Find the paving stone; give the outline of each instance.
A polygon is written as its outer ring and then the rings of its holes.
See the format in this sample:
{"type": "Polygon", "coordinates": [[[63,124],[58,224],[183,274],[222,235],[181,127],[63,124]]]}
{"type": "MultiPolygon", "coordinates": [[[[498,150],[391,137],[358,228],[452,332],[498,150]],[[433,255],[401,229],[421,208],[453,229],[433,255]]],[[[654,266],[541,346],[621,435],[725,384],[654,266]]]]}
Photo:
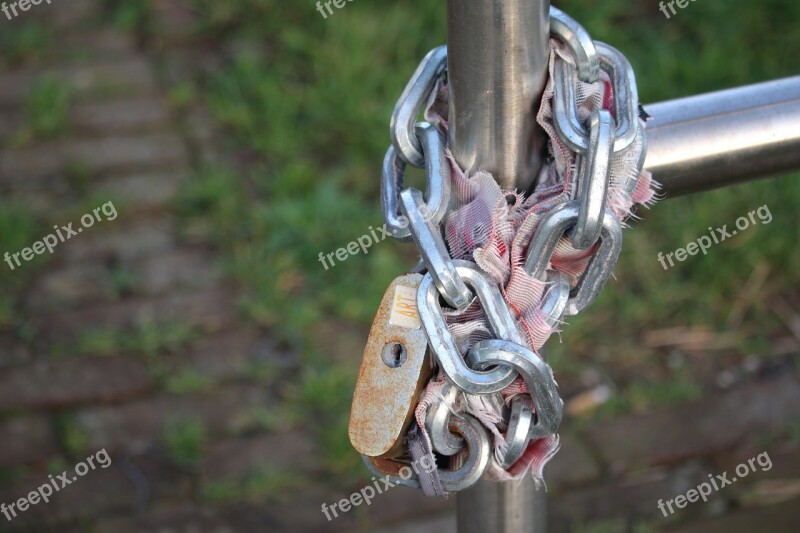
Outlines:
{"type": "Polygon", "coordinates": [[[253,505],[234,504],[220,508],[220,513],[228,522],[235,525],[237,531],[268,531],[310,533],[330,531],[355,531],[356,515],[352,512],[328,522],[321,510],[322,502],[332,503],[335,497],[328,491],[318,486],[308,485],[302,490],[284,494],[280,501],[259,502],[253,505]]]}
{"type": "Polygon", "coordinates": [[[178,375],[184,371],[192,371],[216,381],[231,380],[247,376],[251,366],[260,362],[257,351],[258,347],[258,335],[254,330],[237,328],[206,336],[170,359],[172,375],[178,375]]]}
{"type": "Polygon", "coordinates": [[[93,329],[122,329],[150,324],[177,323],[202,329],[208,332],[218,331],[236,322],[237,316],[234,300],[236,296],[233,287],[218,286],[207,289],[187,292],[168,293],[156,298],[129,298],[118,302],[108,303],[87,304],[69,312],[59,312],[37,315],[31,319],[31,323],[41,335],[43,341],[67,343],[75,341],[83,330],[89,327],[93,329]]]}
{"type": "Polygon", "coordinates": [[[33,282],[27,300],[28,313],[51,313],[56,310],[74,308],[82,304],[112,302],[118,301],[120,297],[118,283],[114,281],[120,271],[131,277],[130,284],[126,291],[145,296],[156,296],[164,294],[171,290],[202,289],[214,285],[222,279],[222,273],[212,257],[204,250],[195,247],[167,251],[162,255],[146,257],[121,271],[113,267],[114,261],[103,260],[85,261],[78,263],[67,262],[44,273],[33,282]]]}
{"type": "Polygon", "coordinates": [[[733,472],[737,466],[753,461],[753,469],[747,480],[757,481],[771,479],[800,479],[800,447],[787,445],[777,446],[771,444],[765,445],[764,441],[772,440],[768,437],[759,439],[757,435],[753,440],[747,441],[736,447],[714,456],[711,461],[714,466],[714,472],[733,472]],[[759,458],[768,467],[772,462],[772,467],[765,471],[759,462],[759,458]]]}
{"type": "Polygon", "coordinates": [[[177,2],[157,2],[153,5],[152,16],[158,30],[156,33],[155,38],[160,46],[173,48],[177,45],[191,43],[196,33],[195,29],[198,23],[198,16],[196,11],[191,9],[189,5],[177,2]]]}
{"type": "Polygon", "coordinates": [[[580,484],[600,477],[600,469],[586,448],[574,433],[561,430],[560,435],[560,442],[561,448],[554,458],[545,466],[544,476],[549,488],[557,490],[561,487],[580,484]]]}
{"type": "Polygon", "coordinates": [[[186,149],[184,141],[176,135],[170,134],[152,134],[147,136],[127,137],[112,137],[92,140],[76,141],[69,145],[69,157],[84,164],[87,171],[93,175],[137,169],[185,168],[188,162],[186,149]]]}
{"type": "Polygon", "coordinates": [[[741,440],[761,432],[777,432],[796,420],[800,405],[800,384],[795,376],[787,374],[774,378],[757,381],[726,393],[666,410],[627,416],[597,425],[587,432],[615,472],[648,465],[674,464],[691,457],[707,455],[731,447],[741,440]]]}
{"type": "Polygon", "coordinates": [[[316,324],[311,333],[318,346],[326,346],[329,354],[339,362],[350,366],[354,372],[358,372],[367,338],[369,334],[369,328],[362,325],[356,325],[342,320],[329,319],[321,320],[316,324]]]}
{"type": "Polygon", "coordinates": [[[30,346],[22,342],[10,333],[0,332],[0,353],[3,357],[0,357],[0,371],[7,367],[11,367],[26,363],[32,359],[33,355],[30,346]]]}
{"type": "Polygon", "coordinates": [[[373,530],[376,533],[457,533],[457,522],[455,514],[449,513],[439,516],[432,517],[426,520],[416,520],[407,522],[401,525],[387,527],[383,527],[373,530]]]}
{"type": "Polygon", "coordinates": [[[56,437],[51,424],[46,416],[37,415],[29,416],[25,415],[11,418],[0,421],[0,468],[46,460],[59,452],[56,442],[56,437]]]}
{"type": "MultiPolygon", "coordinates": [[[[63,243],[56,253],[63,254],[64,260],[68,263],[81,265],[87,262],[101,262],[128,269],[134,268],[137,263],[147,256],[158,256],[167,253],[176,246],[174,233],[168,220],[157,219],[128,222],[106,221],[107,226],[101,232],[99,225],[97,230],[83,232],[79,237],[73,237],[63,243]]],[[[125,211],[120,206],[117,210],[120,217],[125,217],[125,211]]]]}
{"type": "Polygon", "coordinates": [[[760,474],[760,477],[766,479],[796,479],[800,480],[800,447],[794,447],[770,452],[769,455],[773,465],[771,469],[760,474]]]}
{"type": "Polygon", "coordinates": [[[74,130],[73,135],[89,134],[102,135],[161,131],[167,129],[170,125],[170,116],[166,107],[158,98],[131,98],[120,100],[98,101],[89,101],[76,104],[70,111],[70,123],[74,130]]]}
{"type": "Polygon", "coordinates": [[[141,264],[133,267],[138,277],[137,290],[145,294],[156,295],[172,289],[199,289],[215,286],[222,278],[222,272],[214,257],[208,250],[201,247],[177,249],[162,255],[146,257],[141,264]]]}
{"type": "Polygon", "coordinates": [[[125,176],[116,174],[92,185],[92,190],[95,195],[101,198],[113,198],[116,205],[127,213],[149,210],[164,206],[176,197],[184,180],[184,175],[178,172],[164,173],[150,172],[152,173],[137,173],[125,176]]]}
{"type": "Polygon", "coordinates": [[[22,206],[34,217],[39,220],[47,220],[54,216],[54,206],[76,205],[81,199],[70,188],[68,184],[64,180],[63,189],[60,184],[54,183],[53,189],[25,189],[19,188],[12,190],[3,190],[2,182],[0,185],[0,193],[7,205],[15,205],[22,206]]]}
{"type": "MultiPolygon", "coordinates": [[[[659,499],[669,499],[685,493],[707,479],[703,468],[698,464],[689,464],[674,472],[656,470],[622,478],[616,481],[568,491],[548,499],[548,514],[554,522],[575,525],[588,521],[624,517],[638,520],[665,519],[657,507],[659,499]]],[[[697,506],[690,511],[698,511],[697,506]]]]}
{"type": "Polygon", "coordinates": [[[171,533],[175,532],[198,533],[234,533],[242,530],[236,528],[220,517],[217,511],[206,506],[201,506],[188,503],[164,505],[135,516],[103,521],[95,525],[93,533],[171,533]]]}
{"type": "Polygon", "coordinates": [[[50,4],[42,4],[42,9],[34,12],[35,14],[43,17],[49,27],[63,31],[73,31],[90,23],[92,27],[100,22],[102,13],[102,7],[100,3],[95,0],[69,0],[71,1],[62,3],[55,1],[50,4]]]}
{"type": "Polygon", "coordinates": [[[80,167],[82,171],[94,178],[105,176],[112,173],[151,170],[172,170],[187,171],[188,158],[185,143],[177,135],[167,134],[147,134],[142,136],[126,137],[112,137],[88,140],[53,141],[13,151],[5,151],[0,159],[0,178],[4,187],[13,188],[19,186],[26,188],[40,188],[53,179],[64,179],[65,170],[71,166],[80,167]]]}
{"type": "Polygon", "coordinates": [[[0,154],[0,182],[4,188],[17,188],[30,189],[43,188],[48,181],[60,175],[63,181],[63,170],[66,162],[67,146],[63,140],[45,142],[35,146],[12,151],[7,149],[0,154]]]}
{"type": "MultiPolygon", "coordinates": [[[[69,524],[79,520],[115,512],[130,513],[145,506],[151,498],[167,495],[184,498],[190,496],[190,484],[186,475],[167,468],[154,468],[150,460],[139,458],[130,459],[109,453],[111,460],[110,466],[103,468],[95,461],[96,468],[79,477],[75,475],[74,466],[69,465],[67,479],[76,478],[69,484],[53,494],[47,503],[41,501],[13,519],[15,529],[19,527],[35,528],[39,532],[46,526],[62,532],[69,524]]],[[[0,502],[14,502],[49,481],[45,472],[38,476],[8,486],[0,487],[0,502]]],[[[60,472],[50,472],[56,477],[60,472]]]]}
{"type": "Polygon", "coordinates": [[[116,402],[128,399],[147,391],[152,384],[147,368],[142,362],[131,358],[113,357],[90,357],[86,358],[48,359],[0,371],[0,410],[34,409],[41,408],[61,408],[89,402],[116,402]]]}
{"type": "Polygon", "coordinates": [[[248,438],[232,439],[215,443],[209,450],[204,459],[202,471],[205,482],[241,482],[254,473],[266,469],[276,469],[282,471],[289,471],[300,476],[310,473],[319,466],[319,451],[315,449],[310,433],[297,430],[291,430],[248,438]]]}
{"type": "Polygon", "coordinates": [[[75,413],[75,422],[88,435],[93,449],[104,448],[136,454],[143,453],[159,445],[167,420],[181,420],[198,419],[203,422],[211,438],[237,433],[252,423],[251,416],[257,410],[271,407],[267,392],[259,388],[238,387],[235,388],[176,396],[170,395],[157,396],[118,406],[101,406],[88,408],[75,413]]]}
{"type": "Polygon", "coordinates": [[[104,264],[87,262],[79,265],[69,264],[59,268],[49,270],[34,280],[27,298],[27,308],[30,313],[52,312],[53,310],[69,308],[84,302],[99,301],[111,301],[117,298],[111,272],[104,264]]]}
{"type": "Polygon", "coordinates": [[[677,533],[751,533],[755,532],[784,533],[796,532],[800,523],[800,499],[775,505],[738,510],[724,516],[700,521],[690,524],[671,527],[666,530],[677,533]]]}
{"type": "MultiPolygon", "coordinates": [[[[75,55],[77,51],[80,57],[88,61],[104,63],[108,60],[126,60],[137,54],[136,43],[133,35],[121,32],[116,29],[93,28],[91,32],[72,33],[65,36],[62,42],[63,46],[70,54],[75,55]]],[[[64,63],[64,58],[59,58],[60,62],[64,63]]]]}
{"type": "Polygon", "coordinates": [[[152,67],[143,56],[134,56],[129,58],[101,64],[80,65],[41,70],[37,68],[24,69],[0,74],[0,108],[17,109],[42,77],[52,77],[63,82],[71,91],[74,101],[133,95],[140,97],[159,93],[152,67]]]}
{"type": "Polygon", "coordinates": [[[17,109],[0,111],[0,141],[6,142],[9,137],[17,133],[24,124],[24,116],[21,110],[17,109]]]}
{"type": "MultiPolygon", "coordinates": [[[[370,505],[365,508],[362,504],[357,510],[362,511],[364,516],[358,518],[358,523],[368,523],[376,526],[380,524],[397,524],[402,523],[412,518],[420,518],[426,516],[436,516],[445,513],[451,513],[455,511],[456,498],[450,497],[446,499],[426,497],[420,490],[398,486],[383,494],[377,495],[370,505]]],[[[349,493],[340,495],[340,499],[349,497],[349,493]]],[[[365,485],[362,485],[353,490],[360,490],[365,485]]],[[[352,510],[347,514],[354,514],[352,510]]]]}

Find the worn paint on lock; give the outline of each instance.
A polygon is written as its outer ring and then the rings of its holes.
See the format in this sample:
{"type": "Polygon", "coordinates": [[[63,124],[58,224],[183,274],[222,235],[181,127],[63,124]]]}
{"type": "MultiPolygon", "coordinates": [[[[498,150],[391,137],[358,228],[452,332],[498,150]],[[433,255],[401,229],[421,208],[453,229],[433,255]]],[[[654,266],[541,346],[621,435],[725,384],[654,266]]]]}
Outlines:
{"type": "Polygon", "coordinates": [[[426,338],[420,325],[416,305],[416,292],[423,277],[418,274],[408,274],[395,279],[385,293],[372,326],[364,353],[352,403],[349,430],[351,443],[358,452],[369,457],[393,457],[402,453],[405,431],[411,420],[420,395],[431,374],[426,338]]]}
{"type": "Polygon", "coordinates": [[[410,329],[421,329],[421,322],[417,311],[416,298],[417,293],[416,288],[410,287],[399,283],[395,287],[390,316],[389,324],[393,326],[398,326],[410,329]]]}

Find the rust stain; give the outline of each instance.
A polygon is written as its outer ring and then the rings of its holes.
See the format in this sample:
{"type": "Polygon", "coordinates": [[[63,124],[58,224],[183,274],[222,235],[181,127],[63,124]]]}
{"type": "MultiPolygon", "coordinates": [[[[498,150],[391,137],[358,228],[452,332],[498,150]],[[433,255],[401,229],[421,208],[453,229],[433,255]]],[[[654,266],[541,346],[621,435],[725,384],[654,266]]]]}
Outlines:
{"type": "Polygon", "coordinates": [[[427,341],[422,328],[412,329],[391,325],[389,321],[397,284],[417,289],[423,276],[417,274],[409,274],[397,278],[386,291],[378,310],[366,345],[352,404],[349,428],[350,440],[356,450],[369,457],[392,457],[402,452],[402,438],[411,420],[421,392],[431,373],[427,350],[427,341]],[[406,349],[406,362],[399,367],[393,369],[385,364],[382,357],[384,347],[390,343],[402,343],[406,349]]]}

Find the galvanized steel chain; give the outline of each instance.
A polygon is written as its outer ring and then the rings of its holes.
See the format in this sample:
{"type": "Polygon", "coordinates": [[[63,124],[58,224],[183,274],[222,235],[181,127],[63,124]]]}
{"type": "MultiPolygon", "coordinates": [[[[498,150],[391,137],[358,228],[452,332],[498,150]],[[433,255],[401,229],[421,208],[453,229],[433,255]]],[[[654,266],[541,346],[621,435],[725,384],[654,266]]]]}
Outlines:
{"type": "MultiPolygon", "coordinates": [[[[391,117],[391,143],[384,160],[381,187],[381,205],[387,229],[396,239],[414,242],[420,254],[424,275],[408,275],[395,281],[384,298],[365,353],[351,415],[350,438],[373,472],[407,485],[425,488],[424,476],[433,475],[447,493],[462,490],[481,478],[493,459],[502,470],[510,469],[525,453],[532,441],[555,436],[564,412],[551,367],[533,350],[518,324],[519,314],[504,298],[503,287],[473,262],[452,258],[441,227],[451,211],[451,167],[442,130],[429,122],[416,122],[446,77],[447,51],[442,45],[426,55],[403,92],[391,117]],[[399,474],[412,458],[402,438],[417,423],[441,463],[451,466],[427,473],[399,474]],[[465,346],[453,336],[447,317],[468,311],[483,316],[491,337],[465,346]],[[504,442],[492,456],[491,436],[485,426],[463,406],[478,397],[503,415],[499,426],[504,442]],[[394,353],[401,369],[403,352],[414,367],[400,382],[385,369],[387,349],[394,353]],[[403,185],[405,165],[425,168],[427,188],[424,192],[403,185]],[[415,405],[386,407],[392,400],[374,393],[388,382],[408,388],[397,395],[415,405]],[[442,383],[430,372],[427,356],[418,349],[421,328],[434,365],[445,376],[442,383]],[[424,388],[435,386],[437,395],[420,413],[416,405],[424,388]],[[520,377],[525,386],[510,387],[520,377]]],[[[621,217],[607,202],[614,164],[628,164],[627,175],[638,176],[642,169],[645,148],[644,129],[640,123],[637,89],[631,66],[622,54],[608,45],[593,41],[584,28],[560,10],[551,7],[551,35],[562,49],[553,54],[553,125],[561,144],[574,156],[575,179],[542,216],[530,240],[523,268],[529,277],[547,284],[539,308],[547,327],[553,329],[567,316],[576,315],[591,305],[611,275],[620,253],[622,241],[621,217]],[[558,244],[566,242],[590,259],[574,288],[568,275],[552,264],[558,244]],[[580,106],[578,85],[600,83],[607,85],[607,104],[591,110],[580,106]]],[[[633,194],[635,179],[620,185],[625,194],[633,194]]]]}

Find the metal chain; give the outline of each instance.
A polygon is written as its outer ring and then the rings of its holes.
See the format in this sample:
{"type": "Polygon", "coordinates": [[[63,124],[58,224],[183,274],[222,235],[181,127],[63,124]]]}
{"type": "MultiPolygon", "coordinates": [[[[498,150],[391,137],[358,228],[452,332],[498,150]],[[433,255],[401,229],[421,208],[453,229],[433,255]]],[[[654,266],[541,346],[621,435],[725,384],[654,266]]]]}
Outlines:
{"type": "MultiPolygon", "coordinates": [[[[515,395],[507,412],[506,444],[495,458],[501,468],[508,469],[521,458],[531,440],[555,435],[563,415],[563,401],[559,398],[552,369],[526,344],[499,286],[473,263],[451,258],[440,227],[450,204],[451,170],[441,133],[429,123],[415,123],[441,77],[446,74],[447,52],[443,45],[426,55],[404,90],[393,112],[390,130],[392,143],[384,160],[381,193],[384,220],[394,238],[416,243],[426,273],[417,292],[418,313],[431,351],[447,379],[440,399],[428,409],[425,424],[433,449],[443,456],[462,457],[466,448],[468,454],[460,468],[439,471],[443,489],[450,492],[465,488],[479,479],[489,464],[490,442],[486,429],[474,418],[456,409],[463,395],[493,395],[502,403],[499,393],[521,375],[530,395],[515,395]],[[463,355],[448,327],[440,299],[456,310],[479,305],[495,338],[476,343],[463,355]],[[405,164],[426,168],[427,192],[402,187],[405,164]]],[[[557,205],[543,216],[530,242],[524,270],[534,278],[550,284],[540,307],[550,328],[590,306],[611,275],[622,248],[621,221],[606,203],[614,156],[646,143],[638,115],[638,94],[633,70],[623,55],[611,46],[593,41],[583,26],[553,6],[550,11],[552,36],[566,46],[573,62],[557,54],[554,69],[554,127],[561,141],[576,155],[577,182],[567,202],[557,205]],[[553,252],[565,236],[576,250],[592,250],[588,266],[574,289],[566,275],[550,268],[553,252]],[[611,85],[614,113],[601,108],[580,121],[576,88],[579,80],[590,84],[601,80],[605,72],[611,85]]],[[[392,476],[402,461],[364,458],[371,471],[410,486],[419,486],[417,479],[392,476]]],[[[641,171],[645,155],[640,155],[636,172],[641,171]]]]}

